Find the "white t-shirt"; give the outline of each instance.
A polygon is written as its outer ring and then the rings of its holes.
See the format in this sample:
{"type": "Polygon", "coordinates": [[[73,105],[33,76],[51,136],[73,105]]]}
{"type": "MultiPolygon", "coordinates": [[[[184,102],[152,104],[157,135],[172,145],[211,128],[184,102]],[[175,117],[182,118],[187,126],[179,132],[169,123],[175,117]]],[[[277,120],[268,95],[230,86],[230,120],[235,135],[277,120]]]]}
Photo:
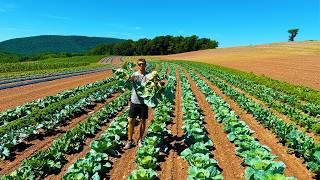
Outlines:
{"type": "Polygon", "coordinates": [[[143,98],[137,95],[136,90],[138,83],[140,86],[141,82],[145,82],[146,80],[147,75],[148,77],[149,72],[145,72],[144,74],[141,74],[140,71],[137,71],[135,72],[130,76],[134,76],[136,78],[133,81],[132,85],[131,102],[135,104],[144,104],[144,102],[143,98]]]}

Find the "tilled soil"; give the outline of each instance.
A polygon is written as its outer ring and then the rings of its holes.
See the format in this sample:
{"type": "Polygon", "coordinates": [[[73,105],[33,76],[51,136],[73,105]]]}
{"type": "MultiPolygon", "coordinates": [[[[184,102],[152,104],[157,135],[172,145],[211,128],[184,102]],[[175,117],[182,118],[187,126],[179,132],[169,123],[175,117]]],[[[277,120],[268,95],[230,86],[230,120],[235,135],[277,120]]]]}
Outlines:
{"type": "MultiPolygon", "coordinates": [[[[123,179],[127,179],[127,178],[130,174],[136,167],[135,158],[136,160],[136,151],[138,147],[138,145],[137,145],[132,148],[123,151],[120,158],[116,158],[112,160],[113,165],[111,170],[107,175],[107,179],[116,180],[123,179]]],[[[151,123],[153,116],[154,110],[150,108],[149,109],[148,114],[148,118],[146,122],[146,127],[144,135],[146,134],[148,128],[151,123]]],[[[133,140],[135,141],[136,145],[138,140],[140,129],[139,131],[139,126],[136,126],[134,131],[133,140]]]]}
{"type": "Polygon", "coordinates": [[[18,168],[22,161],[30,157],[35,153],[41,150],[45,150],[49,148],[54,140],[60,135],[68,131],[73,128],[79,123],[86,120],[90,115],[100,110],[101,109],[108,103],[121,94],[119,93],[115,93],[111,97],[107,99],[105,103],[100,103],[98,104],[86,114],[82,115],[79,117],[73,119],[66,124],[57,129],[54,134],[44,134],[39,138],[33,138],[35,139],[27,142],[24,142],[24,146],[18,150],[16,150],[15,155],[12,159],[8,160],[3,160],[0,162],[1,172],[0,170],[0,175],[8,174],[18,168]]]}
{"type": "Polygon", "coordinates": [[[163,163],[160,164],[160,169],[162,169],[158,172],[160,180],[161,179],[179,180],[183,180],[187,179],[188,164],[189,163],[179,156],[179,155],[186,147],[183,142],[183,137],[184,133],[182,128],[183,124],[183,116],[181,100],[182,100],[181,91],[181,84],[179,75],[176,69],[177,85],[175,99],[175,109],[173,123],[168,125],[168,129],[171,131],[172,135],[170,146],[171,147],[168,155],[165,159],[163,163]]]}
{"type": "Polygon", "coordinates": [[[279,143],[277,137],[270,131],[262,125],[250,114],[249,114],[230,98],[221,92],[218,87],[215,86],[206,79],[204,77],[200,76],[210,87],[217,94],[225,100],[236,113],[240,118],[242,120],[255,132],[253,136],[258,139],[261,144],[266,145],[272,149],[272,153],[278,156],[277,160],[284,162],[286,166],[285,175],[290,176],[294,176],[298,179],[312,179],[314,175],[308,170],[303,162],[303,160],[296,157],[292,154],[287,154],[288,148],[279,143]]]}
{"type": "Polygon", "coordinates": [[[219,65],[248,72],[252,72],[259,75],[265,75],[274,79],[281,80],[298,85],[304,85],[316,89],[320,89],[320,83],[319,79],[320,69],[320,62],[319,53],[320,41],[306,42],[297,42],[277,43],[238,47],[223,48],[195,51],[171,55],[159,56],[157,57],[164,59],[187,60],[219,65]]]}
{"type": "Polygon", "coordinates": [[[13,108],[24,103],[51,95],[54,95],[65,90],[70,89],[90,83],[95,81],[104,79],[112,75],[112,70],[101,72],[85,75],[69,78],[40,83],[36,84],[27,85],[27,86],[18,87],[10,89],[0,90],[1,97],[0,100],[0,111],[3,111],[9,108],[13,108]]]}
{"type": "Polygon", "coordinates": [[[210,104],[206,101],[205,96],[197,86],[188,73],[185,72],[191,86],[193,92],[198,102],[199,106],[203,111],[204,119],[205,123],[205,127],[208,133],[208,134],[214,145],[215,149],[213,153],[215,158],[218,162],[219,166],[222,170],[222,174],[225,179],[235,180],[233,179],[244,179],[244,172],[245,168],[241,165],[242,159],[235,155],[235,145],[227,139],[227,134],[223,130],[223,126],[217,122],[215,118],[214,113],[211,109],[210,104]]]}

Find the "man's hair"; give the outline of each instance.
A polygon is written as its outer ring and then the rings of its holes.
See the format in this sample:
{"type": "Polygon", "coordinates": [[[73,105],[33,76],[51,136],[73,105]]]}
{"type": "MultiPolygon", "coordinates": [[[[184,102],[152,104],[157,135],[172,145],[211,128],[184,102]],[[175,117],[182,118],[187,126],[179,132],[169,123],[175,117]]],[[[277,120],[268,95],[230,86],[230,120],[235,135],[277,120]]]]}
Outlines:
{"type": "Polygon", "coordinates": [[[146,60],[143,58],[139,58],[137,61],[137,63],[140,62],[146,63],[146,60]]]}

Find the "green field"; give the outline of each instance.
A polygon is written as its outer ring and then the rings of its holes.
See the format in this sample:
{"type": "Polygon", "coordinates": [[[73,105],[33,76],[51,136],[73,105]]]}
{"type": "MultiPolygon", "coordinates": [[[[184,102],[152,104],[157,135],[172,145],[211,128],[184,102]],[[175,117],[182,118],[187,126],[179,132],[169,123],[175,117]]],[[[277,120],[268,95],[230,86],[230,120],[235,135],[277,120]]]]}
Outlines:
{"type": "Polygon", "coordinates": [[[15,77],[28,75],[43,74],[59,72],[70,71],[74,71],[90,69],[106,66],[109,64],[102,65],[97,62],[104,56],[99,55],[97,56],[77,56],[65,58],[51,58],[43,60],[23,62],[19,62],[7,63],[0,64],[0,77],[15,77]]]}

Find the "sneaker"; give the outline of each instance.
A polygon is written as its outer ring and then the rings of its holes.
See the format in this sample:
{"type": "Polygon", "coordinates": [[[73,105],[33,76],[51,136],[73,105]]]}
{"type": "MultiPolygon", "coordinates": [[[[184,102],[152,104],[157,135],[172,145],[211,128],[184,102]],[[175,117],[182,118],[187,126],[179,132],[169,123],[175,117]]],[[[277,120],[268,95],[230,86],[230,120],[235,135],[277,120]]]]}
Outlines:
{"type": "Polygon", "coordinates": [[[134,142],[131,140],[132,141],[127,141],[127,142],[124,148],[125,150],[129,149],[134,146],[134,142]]]}
{"type": "Polygon", "coordinates": [[[142,146],[142,142],[140,138],[138,141],[139,148],[140,147],[142,146]]]}

